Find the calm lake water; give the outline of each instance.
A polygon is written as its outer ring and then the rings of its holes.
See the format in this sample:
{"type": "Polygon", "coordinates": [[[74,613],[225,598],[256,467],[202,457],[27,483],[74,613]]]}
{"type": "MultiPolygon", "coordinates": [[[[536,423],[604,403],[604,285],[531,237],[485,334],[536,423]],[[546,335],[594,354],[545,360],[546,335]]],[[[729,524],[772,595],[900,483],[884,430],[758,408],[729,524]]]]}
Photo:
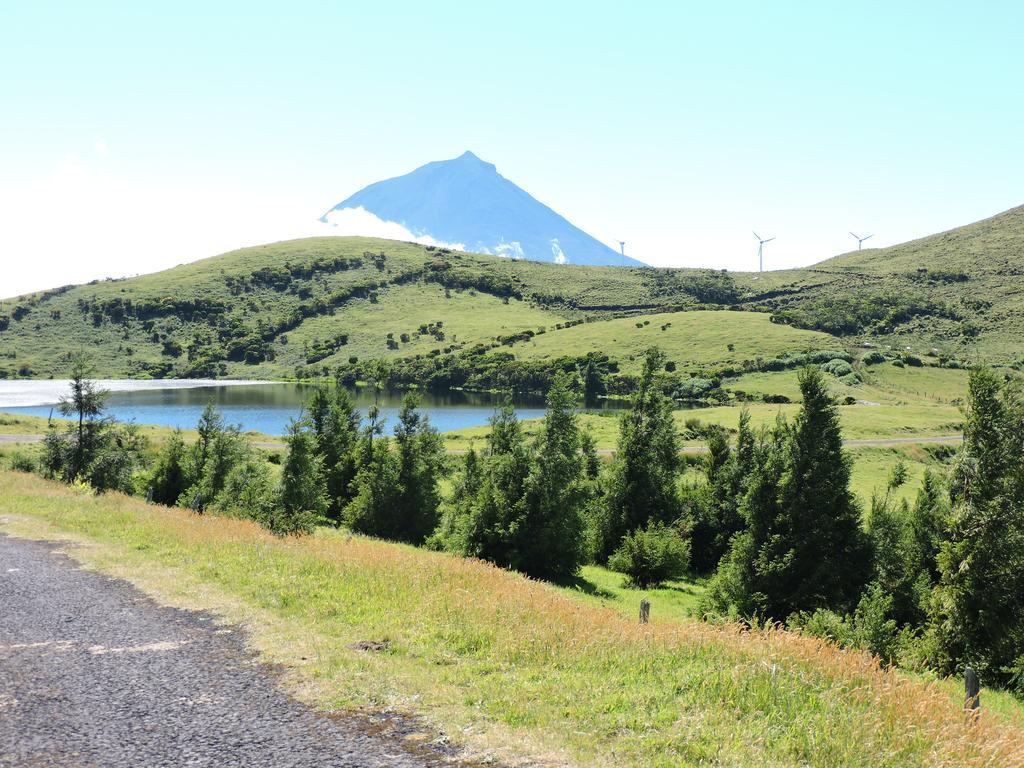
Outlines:
{"type": "MultiPolygon", "coordinates": [[[[297,417],[316,386],[283,383],[186,380],[136,381],[118,380],[99,382],[111,392],[107,401],[107,412],[119,420],[184,428],[194,428],[204,407],[211,401],[217,405],[229,422],[240,426],[244,431],[253,430],[272,435],[283,435],[290,419],[297,417]]],[[[496,395],[454,392],[439,393],[422,392],[421,406],[437,430],[446,431],[487,424],[500,400],[496,395]]],[[[0,411],[41,416],[57,415],[55,406],[60,396],[68,391],[68,382],[55,380],[0,381],[0,411]]],[[[379,394],[379,403],[389,434],[396,421],[404,393],[386,391],[379,394]]],[[[539,400],[520,399],[516,403],[517,414],[524,420],[543,416],[543,403],[539,400]]],[[[363,417],[374,402],[374,391],[367,389],[354,389],[352,395],[363,417]]]]}

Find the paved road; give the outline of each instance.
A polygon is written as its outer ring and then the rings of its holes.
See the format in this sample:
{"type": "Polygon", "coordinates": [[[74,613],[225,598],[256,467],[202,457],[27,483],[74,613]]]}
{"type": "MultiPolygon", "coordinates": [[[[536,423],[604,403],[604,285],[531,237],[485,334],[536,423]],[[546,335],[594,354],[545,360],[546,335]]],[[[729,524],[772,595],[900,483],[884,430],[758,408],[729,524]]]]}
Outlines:
{"type": "Polygon", "coordinates": [[[434,766],[454,764],[438,752],[405,749],[400,738],[383,736],[356,719],[326,717],[290,699],[275,686],[272,676],[244,648],[240,633],[215,626],[210,615],[160,607],[126,583],[77,568],[71,559],[53,552],[55,545],[0,536],[0,767],[64,767],[255,766],[308,768],[354,766],[434,766]]]}

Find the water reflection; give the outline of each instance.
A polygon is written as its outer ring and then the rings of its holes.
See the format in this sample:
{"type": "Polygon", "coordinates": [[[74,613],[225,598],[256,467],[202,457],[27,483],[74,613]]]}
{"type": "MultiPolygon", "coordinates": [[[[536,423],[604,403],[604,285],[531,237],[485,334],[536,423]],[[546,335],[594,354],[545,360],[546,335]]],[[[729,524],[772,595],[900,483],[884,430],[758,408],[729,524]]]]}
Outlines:
{"type": "MultiPolygon", "coordinates": [[[[182,428],[194,428],[205,405],[212,401],[220,408],[229,422],[240,425],[243,430],[252,430],[273,435],[283,435],[290,420],[296,418],[314,390],[316,385],[277,383],[248,384],[244,386],[202,383],[202,385],[167,389],[138,388],[112,392],[107,401],[109,414],[120,420],[182,428]]],[[[503,397],[493,394],[449,391],[420,393],[422,405],[436,429],[447,431],[486,424],[503,397]]],[[[378,402],[389,433],[396,422],[404,392],[356,388],[351,391],[356,404],[364,417],[369,406],[378,402]]],[[[61,389],[54,390],[53,382],[37,382],[46,386],[45,397],[36,392],[35,405],[10,407],[4,404],[4,390],[0,385],[0,410],[46,417],[55,410],[52,405],[61,389]]],[[[541,398],[517,397],[513,401],[520,419],[538,418],[543,415],[543,402],[541,398]]],[[[22,396],[33,382],[19,381],[22,396]]],[[[157,382],[146,382],[148,388],[157,382]]]]}

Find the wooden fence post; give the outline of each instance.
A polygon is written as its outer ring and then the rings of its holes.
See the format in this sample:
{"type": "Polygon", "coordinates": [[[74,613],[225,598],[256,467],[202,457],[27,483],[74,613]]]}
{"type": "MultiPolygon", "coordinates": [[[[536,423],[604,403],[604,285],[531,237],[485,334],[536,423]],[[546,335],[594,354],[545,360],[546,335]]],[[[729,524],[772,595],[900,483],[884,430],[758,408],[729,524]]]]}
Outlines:
{"type": "Polygon", "coordinates": [[[965,703],[964,707],[965,711],[969,716],[972,722],[976,722],[980,716],[980,680],[976,672],[970,667],[966,667],[964,675],[965,679],[965,703]]]}
{"type": "Polygon", "coordinates": [[[650,602],[646,599],[642,599],[640,603],[640,609],[639,620],[641,624],[647,624],[649,620],[650,608],[650,602]]]}

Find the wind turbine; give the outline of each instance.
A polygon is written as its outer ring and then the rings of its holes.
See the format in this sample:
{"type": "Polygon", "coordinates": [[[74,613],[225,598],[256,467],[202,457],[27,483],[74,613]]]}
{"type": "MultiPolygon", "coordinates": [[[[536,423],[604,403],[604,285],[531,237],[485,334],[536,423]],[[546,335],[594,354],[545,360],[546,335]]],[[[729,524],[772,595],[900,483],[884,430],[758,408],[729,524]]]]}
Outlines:
{"type": "Polygon", "coordinates": [[[758,253],[759,265],[759,271],[763,273],[763,245],[775,239],[775,237],[764,239],[755,232],[753,232],[754,236],[758,239],[759,243],[758,253]]]}
{"type": "Polygon", "coordinates": [[[620,250],[623,257],[625,256],[624,250],[625,242],[626,241],[618,241],[620,245],[620,250]]]}
{"type": "Polygon", "coordinates": [[[854,233],[850,232],[850,233],[858,242],[858,250],[862,250],[862,243],[866,240],[874,236],[873,234],[863,237],[858,236],[854,233]]]}

